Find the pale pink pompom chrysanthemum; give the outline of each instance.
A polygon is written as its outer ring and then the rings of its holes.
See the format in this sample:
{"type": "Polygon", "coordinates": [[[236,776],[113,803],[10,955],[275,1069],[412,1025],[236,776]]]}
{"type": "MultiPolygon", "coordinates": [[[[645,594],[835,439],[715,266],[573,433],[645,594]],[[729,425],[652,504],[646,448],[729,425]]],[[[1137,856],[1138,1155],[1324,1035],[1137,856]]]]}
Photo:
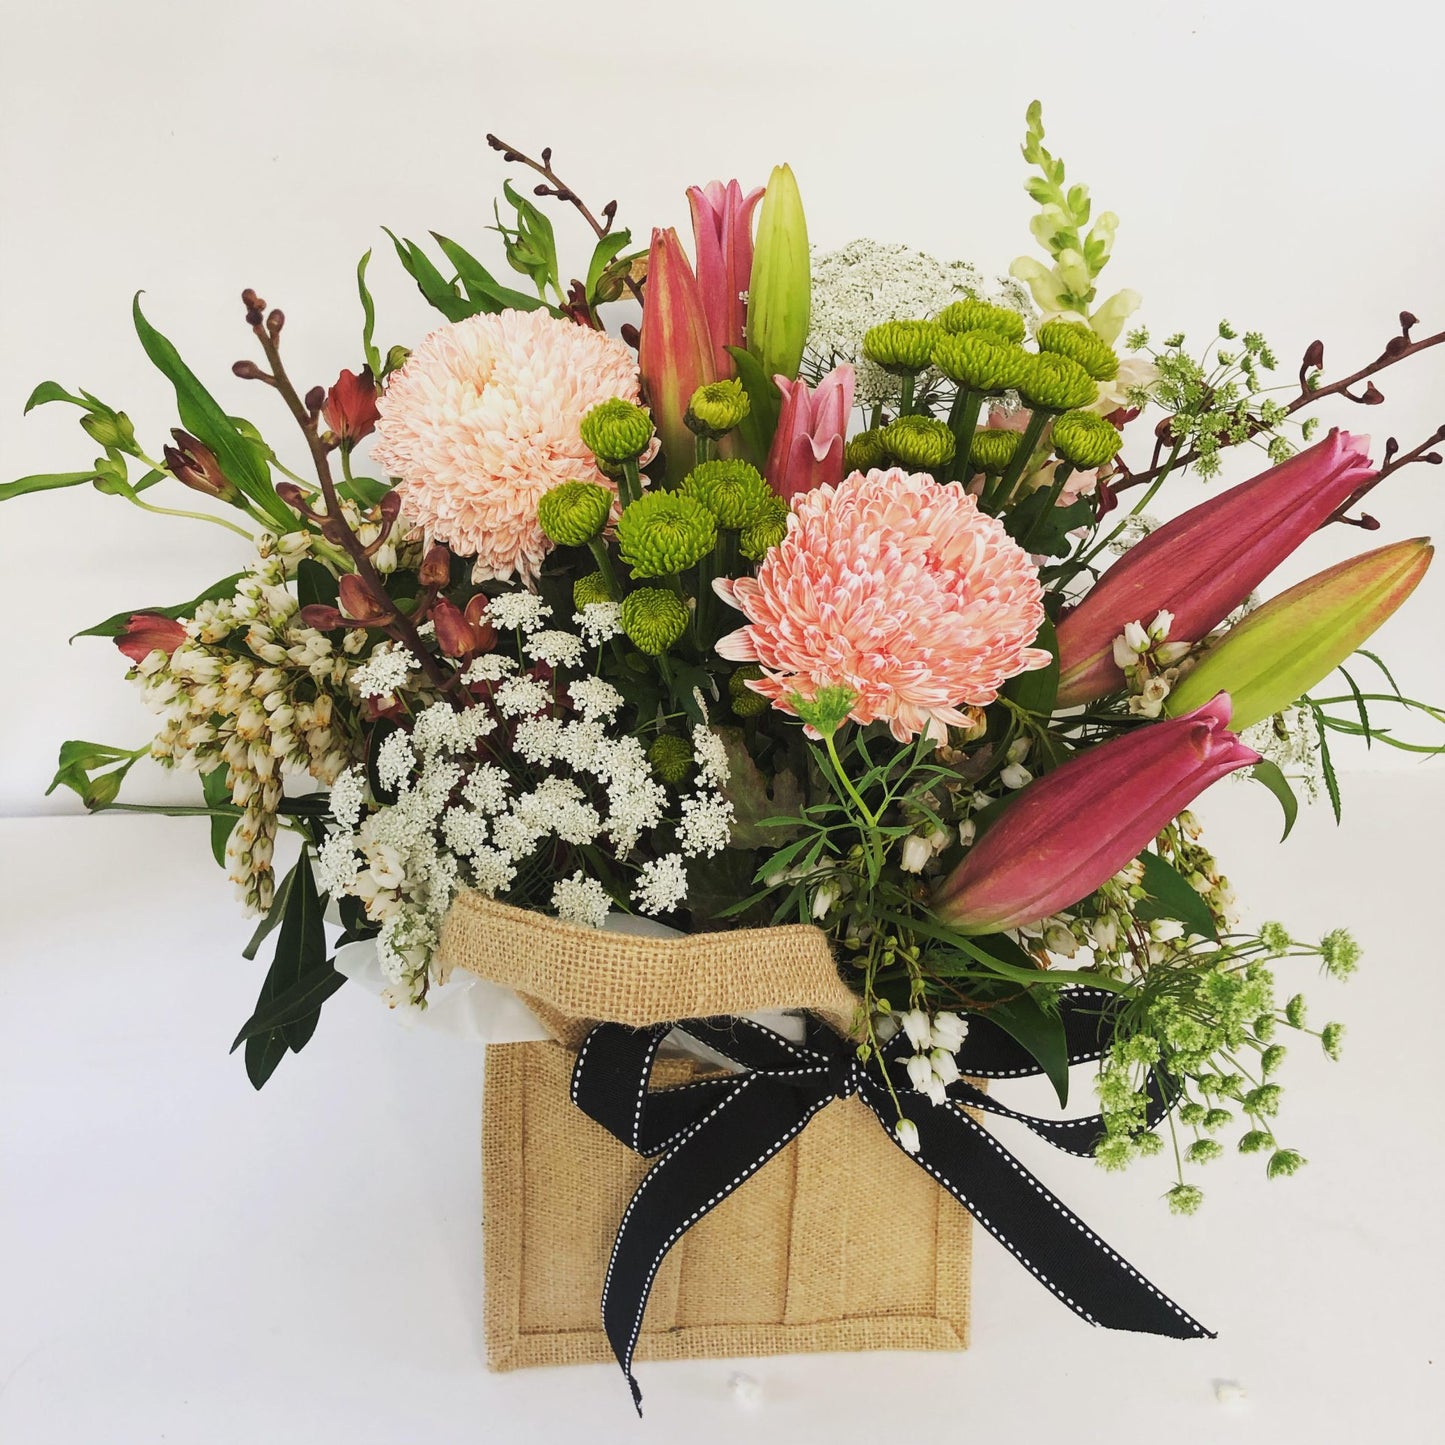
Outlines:
{"type": "Polygon", "coordinates": [[[811,702],[823,687],[845,685],[857,694],[850,718],[863,725],[882,718],[901,742],[925,732],[942,739],[948,726],[970,722],[966,709],[986,706],[1008,678],[1049,663],[1050,653],[1031,646],[1045,617],[1036,566],[997,520],[981,512],[964,487],[893,469],[852,474],[836,487],[822,486],[797,499],[786,537],[764,557],[756,577],[717,582],[717,591],[746,615],[749,624],[721,639],[717,651],[729,659],[760,664],[765,675],[747,685],[791,713],[790,694],[811,702]]]}
{"type": "Polygon", "coordinates": [[[476,557],[475,579],[534,579],[550,546],[537,521],[538,500],[553,486],[576,478],[608,485],[578,429],[588,409],[613,397],[639,400],[636,358],[622,341],[542,311],[509,310],[468,318],[430,333],[390,380],[380,401],[373,458],[399,481],[404,514],[459,554],[476,557]]]}

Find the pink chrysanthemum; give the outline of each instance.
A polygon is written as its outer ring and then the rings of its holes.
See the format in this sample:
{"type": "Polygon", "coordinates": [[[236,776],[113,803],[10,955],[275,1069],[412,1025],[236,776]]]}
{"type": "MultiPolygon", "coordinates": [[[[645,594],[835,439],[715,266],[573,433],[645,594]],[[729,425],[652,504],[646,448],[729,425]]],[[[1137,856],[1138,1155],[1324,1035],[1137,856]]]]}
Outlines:
{"type": "Polygon", "coordinates": [[[373,458],[401,481],[399,489],[405,514],[459,554],[476,557],[475,579],[534,578],[550,546],[537,522],[538,500],[552,487],[575,478],[607,484],[579,433],[581,417],[593,406],[612,397],[639,400],[636,359],[622,341],[540,311],[509,310],[449,324],[430,334],[389,382],[380,401],[373,458]]]}
{"type": "Polygon", "coordinates": [[[1036,567],[998,521],[981,512],[961,486],[894,469],[851,474],[836,487],[822,486],[798,498],[786,538],[766,555],[756,577],[717,582],[717,591],[747,616],[749,624],[719,641],[718,651],[729,659],[759,663],[766,675],[747,684],[786,712],[790,693],[811,701],[822,687],[844,685],[858,694],[851,718],[862,725],[883,718],[900,741],[924,732],[942,738],[947,727],[970,721],[962,709],[991,703],[1005,679],[1048,663],[1051,654],[1030,646],[1045,617],[1036,567]]]}

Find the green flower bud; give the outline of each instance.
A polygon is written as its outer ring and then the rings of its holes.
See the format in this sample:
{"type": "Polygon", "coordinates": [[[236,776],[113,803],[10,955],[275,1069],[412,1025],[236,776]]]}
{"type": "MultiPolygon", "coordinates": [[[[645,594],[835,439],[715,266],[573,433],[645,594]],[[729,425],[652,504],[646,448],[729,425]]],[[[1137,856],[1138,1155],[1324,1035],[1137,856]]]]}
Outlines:
{"type": "Polygon", "coordinates": [[[887,451],[882,439],[882,429],[870,429],[859,433],[846,443],[844,457],[845,475],[854,471],[866,472],[883,466],[887,458],[887,451]]]}
{"type": "Polygon", "coordinates": [[[1021,433],[1005,429],[980,429],[974,434],[969,455],[969,465],[972,470],[980,471],[990,476],[1001,476],[1013,459],[1021,440],[1021,433]]]}
{"type": "Polygon", "coordinates": [[[763,670],[755,664],[744,664],[733,673],[728,682],[729,702],[734,715],[743,719],[760,714],[772,706],[768,699],[747,686],[747,682],[763,677],[763,670]]]}
{"type": "Polygon", "coordinates": [[[396,344],[389,348],[383,365],[382,378],[386,377],[405,366],[411,354],[410,349],[400,344],[396,344]]]}
{"type": "Polygon", "coordinates": [[[1275,1148],[1276,1142],[1272,1134],[1263,1130],[1250,1130],[1238,1139],[1237,1147],[1239,1153],[1246,1154],[1258,1153],[1275,1148]]]}
{"type": "Polygon", "coordinates": [[[622,398],[612,398],[593,407],[583,417],[580,424],[581,439],[600,461],[616,466],[639,457],[648,447],[654,432],[652,420],[645,409],[622,398]]]}
{"type": "Polygon", "coordinates": [[[940,467],[952,460],[955,450],[955,441],[952,431],[943,421],[919,415],[909,415],[898,418],[882,431],[882,441],[889,455],[901,465],[911,470],[928,470],[940,467]]]}
{"type": "Polygon", "coordinates": [[[1005,341],[1015,343],[1022,342],[1026,331],[1024,318],[1012,309],[972,298],[967,298],[951,304],[941,310],[935,319],[941,330],[952,335],[976,330],[990,333],[1005,341]]]}
{"type": "Polygon", "coordinates": [[[716,527],[712,513],[694,498],[680,493],[662,491],[647,493],[624,508],[616,532],[621,558],[637,577],[673,576],[692,566],[713,549],[716,539],[716,527]]]}
{"type": "Polygon", "coordinates": [[[641,651],[653,655],[665,653],[686,631],[690,617],[685,602],[672,591],[647,587],[634,590],[622,600],[620,620],[625,634],[641,651]]]}
{"type": "Polygon", "coordinates": [[[1203,1193],[1197,1186],[1181,1183],[1172,1187],[1165,1196],[1171,1212],[1182,1215],[1191,1215],[1196,1213],[1203,1201],[1203,1193]]]}
{"type": "Polygon", "coordinates": [[[1267,1166],[1267,1174],[1269,1178],[1285,1177],[1294,1174],[1308,1162],[1296,1151],[1282,1148],[1273,1154],[1267,1166]]]}
{"type": "Polygon", "coordinates": [[[875,325],[866,332],[862,344],[863,357],[894,375],[912,375],[924,370],[931,362],[933,348],[940,334],[936,323],[924,320],[896,320],[875,325]]]}
{"type": "Polygon", "coordinates": [[[720,527],[735,530],[749,526],[763,519],[776,495],[757,469],[748,462],[734,459],[718,459],[700,463],[684,479],[681,489],[682,494],[695,500],[711,513],[720,527]]]}
{"type": "Polygon", "coordinates": [[[700,385],[693,393],[685,417],[686,426],[696,434],[715,441],[735,428],[749,415],[750,399],[741,382],[735,378],[700,385]]]}
{"type": "Polygon", "coordinates": [[[1298,1029],[1304,1026],[1306,1019],[1306,1001],[1303,994],[1296,994],[1289,999],[1284,1010],[1287,1022],[1292,1026],[1298,1029]]]}
{"type": "Polygon", "coordinates": [[[1037,341],[1041,351],[1062,355],[1076,362],[1096,381],[1112,380],[1118,373],[1119,361],[1114,351],[1084,323],[1056,319],[1044,323],[1038,330],[1037,341]]]}
{"type": "Polygon", "coordinates": [[[844,684],[830,684],[818,688],[812,700],[804,698],[800,693],[792,692],[787,695],[787,701],[799,718],[822,736],[827,737],[835,733],[847,719],[858,698],[856,691],[844,684]]]}
{"type": "Polygon", "coordinates": [[[608,489],[596,483],[574,480],[550,489],[538,503],[538,522],[545,535],[558,546],[584,546],[601,532],[610,514],[614,498],[608,489]]]}
{"type": "Polygon", "coordinates": [[[1001,340],[997,335],[980,330],[955,334],[943,334],[935,345],[932,358],[935,366],[959,386],[972,391],[995,394],[1018,388],[1030,373],[1034,356],[1018,345],[1001,340]]]}
{"type": "Polygon", "coordinates": [[[773,493],[767,505],[753,522],[741,530],[739,537],[739,545],[742,555],[751,562],[759,562],[770,549],[780,543],[787,535],[790,510],[787,503],[773,493]]]}
{"type": "Polygon", "coordinates": [[[1189,1163],[1198,1165],[1210,1162],[1220,1157],[1223,1153],[1223,1148],[1217,1141],[1210,1139],[1201,1139],[1192,1143],[1186,1152],[1186,1158],[1189,1163]]]}
{"type": "Polygon", "coordinates": [[[1021,395],[1031,407],[1052,411],[1063,412],[1091,405],[1097,397],[1097,386],[1084,368],[1067,357],[1053,353],[1044,352],[1029,356],[1025,374],[1016,385],[1021,395]]]}
{"type": "Polygon", "coordinates": [[[685,739],[675,733],[661,733],[654,741],[648,751],[648,758],[654,774],[659,781],[672,785],[678,785],[686,781],[694,770],[695,761],[691,744],[685,739]]]}
{"type": "Polygon", "coordinates": [[[1084,411],[1068,411],[1056,420],[1053,430],[1053,445],[1059,456],[1079,470],[1093,470],[1110,460],[1120,448],[1121,438],[1117,430],[1100,416],[1084,411]]]}
{"type": "Polygon", "coordinates": [[[1338,1021],[1325,1024],[1321,1032],[1321,1044],[1324,1051],[1332,1060],[1338,1061],[1341,1053],[1342,1040],[1344,1032],[1344,1025],[1338,1021]]]}
{"type": "Polygon", "coordinates": [[[1325,970],[1337,979],[1346,979],[1356,970],[1362,951],[1359,945],[1346,929],[1336,929],[1327,934],[1321,941],[1320,954],[1325,970]]]}
{"type": "Polygon", "coordinates": [[[588,605],[607,602],[615,600],[612,596],[605,577],[600,570],[578,577],[573,586],[573,601],[575,609],[580,612],[588,605]]]}
{"type": "Polygon", "coordinates": [[[1284,1045],[1276,1044],[1264,1050],[1261,1055],[1261,1070],[1266,1076],[1275,1073],[1284,1061],[1287,1051],[1284,1045]]]}
{"type": "Polygon", "coordinates": [[[82,416],[79,423],[91,438],[104,448],[132,452],[135,445],[135,437],[133,425],[125,413],[117,412],[112,416],[93,411],[82,416]]]}

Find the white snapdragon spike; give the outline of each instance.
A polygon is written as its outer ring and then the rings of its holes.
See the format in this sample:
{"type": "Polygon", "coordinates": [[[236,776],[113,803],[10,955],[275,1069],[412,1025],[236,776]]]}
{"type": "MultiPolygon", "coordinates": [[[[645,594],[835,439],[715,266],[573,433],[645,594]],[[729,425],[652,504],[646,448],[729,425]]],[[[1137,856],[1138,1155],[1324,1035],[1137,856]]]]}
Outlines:
{"type": "Polygon", "coordinates": [[[587,604],[581,611],[573,615],[573,621],[586,644],[595,648],[622,634],[621,617],[621,603],[609,601],[587,604]]]}
{"type": "Polygon", "coordinates": [[[914,834],[905,839],[901,851],[899,865],[903,871],[915,874],[921,873],[933,855],[933,848],[928,838],[914,834]]]}
{"type": "Polygon", "coordinates": [[[408,649],[399,645],[383,643],[378,645],[367,662],[352,673],[351,680],[358,694],[364,698],[383,698],[391,696],[404,687],[410,674],[419,668],[419,662],[408,649]]]}
{"type": "Polygon", "coordinates": [[[526,633],[537,632],[551,614],[551,608],[539,595],[525,591],[502,593],[488,603],[486,615],[495,627],[503,631],[520,630],[526,633]]]}
{"type": "Polygon", "coordinates": [[[552,903],[558,917],[563,921],[598,929],[604,926],[613,901],[599,881],[588,878],[579,870],[569,879],[559,880],[553,888],[552,903]]]}
{"type": "Polygon", "coordinates": [[[684,859],[679,854],[669,854],[644,864],[633,892],[633,901],[641,912],[652,915],[666,914],[677,908],[685,899],[688,886],[684,859]]]}

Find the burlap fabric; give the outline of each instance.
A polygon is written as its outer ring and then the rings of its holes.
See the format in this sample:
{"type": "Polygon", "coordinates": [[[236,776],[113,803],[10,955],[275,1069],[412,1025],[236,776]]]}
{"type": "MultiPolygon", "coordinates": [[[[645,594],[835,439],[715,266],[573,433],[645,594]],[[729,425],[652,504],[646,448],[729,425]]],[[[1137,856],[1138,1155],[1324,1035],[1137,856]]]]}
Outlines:
{"type": "MultiPolygon", "coordinates": [[[[586,930],[466,894],[453,907],[444,925],[441,958],[520,992],[559,1042],[493,1045],[488,1048],[483,1131],[487,1355],[493,1370],[611,1360],[598,1308],[613,1236],[628,1201],[649,1166],[571,1104],[568,1085],[576,1047],[593,1021],[604,1019],[636,1026],[684,1018],[805,1007],[847,1032],[857,1000],[839,978],[822,933],[800,926],[656,939],[586,930]]],[[[971,1219],[951,1197],[893,1146],[866,1105],[853,1097],[830,1104],[774,1159],[681,1238],[656,1276],[637,1355],[641,1360],[868,1349],[963,1349],[968,1339],[971,1219]]],[[[706,1068],[693,1059],[661,1059],[653,1076],[659,1086],[684,1082],[706,1068]]]]}

